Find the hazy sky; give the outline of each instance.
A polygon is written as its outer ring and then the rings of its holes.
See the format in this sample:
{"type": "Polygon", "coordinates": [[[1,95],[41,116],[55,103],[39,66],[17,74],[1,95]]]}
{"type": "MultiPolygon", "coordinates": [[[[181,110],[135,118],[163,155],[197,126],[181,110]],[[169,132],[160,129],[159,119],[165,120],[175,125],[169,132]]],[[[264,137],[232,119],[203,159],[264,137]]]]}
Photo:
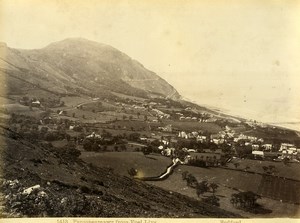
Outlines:
{"type": "Polygon", "coordinates": [[[204,104],[228,109],[234,113],[243,115],[247,114],[251,117],[260,120],[272,122],[279,122],[289,120],[300,120],[300,1],[240,1],[218,0],[214,1],[170,0],[142,1],[68,0],[24,0],[20,1],[8,0],[0,0],[0,40],[15,48],[41,48],[52,42],[61,40],[70,37],[81,37],[111,45],[139,61],[147,68],[156,72],[170,83],[184,96],[204,104]]]}

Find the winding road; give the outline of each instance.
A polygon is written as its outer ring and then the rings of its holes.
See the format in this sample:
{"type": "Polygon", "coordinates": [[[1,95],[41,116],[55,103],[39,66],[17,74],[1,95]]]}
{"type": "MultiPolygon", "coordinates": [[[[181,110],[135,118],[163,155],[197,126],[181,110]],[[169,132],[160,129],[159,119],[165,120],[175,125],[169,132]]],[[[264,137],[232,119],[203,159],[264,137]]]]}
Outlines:
{"type": "Polygon", "coordinates": [[[184,164],[184,162],[182,162],[179,158],[175,158],[172,160],[172,164],[168,166],[165,172],[158,176],[150,177],[139,177],[135,176],[134,179],[137,179],[145,181],[158,181],[166,179],[172,172],[175,167],[179,164],[184,164]]]}

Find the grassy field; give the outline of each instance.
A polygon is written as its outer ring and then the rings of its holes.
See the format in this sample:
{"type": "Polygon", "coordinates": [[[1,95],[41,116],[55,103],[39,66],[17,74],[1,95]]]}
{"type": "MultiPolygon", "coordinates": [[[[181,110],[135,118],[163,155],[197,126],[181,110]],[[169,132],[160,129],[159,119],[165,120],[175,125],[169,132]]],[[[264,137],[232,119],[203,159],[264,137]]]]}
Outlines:
{"type": "Polygon", "coordinates": [[[193,131],[197,131],[201,130],[210,132],[211,133],[217,133],[222,130],[221,127],[214,123],[202,123],[194,121],[171,121],[167,120],[163,122],[165,123],[163,124],[172,124],[172,126],[181,130],[182,131],[186,131],[190,132],[193,131]]]}
{"type": "Polygon", "coordinates": [[[141,101],[145,101],[145,99],[144,98],[132,96],[119,93],[115,92],[112,92],[113,94],[121,98],[125,98],[126,99],[127,98],[133,100],[141,101]]]}
{"type": "Polygon", "coordinates": [[[300,204],[300,182],[297,181],[287,180],[286,179],[272,176],[263,176],[257,192],[258,193],[266,197],[282,201],[283,202],[295,203],[300,204]]]}
{"type": "MultiPolygon", "coordinates": [[[[218,168],[212,168],[208,169],[182,165],[176,168],[171,176],[166,180],[162,181],[148,182],[149,183],[171,191],[177,192],[200,200],[202,198],[197,198],[195,189],[186,186],[186,182],[182,180],[181,172],[187,171],[195,176],[198,181],[206,180],[210,183],[214,182],[219,185],[216,194],[220,199],[221,208],[248,217],[300,217],[300,206],[290,203],[286,203],[283,201],[290,201],[295,198],[299,199],[299,185],[281,182],[282,180],[275,178],[268,179],[259,174],[253,174],[242,171],[229,170],[218,168]],[[239,190],[249,190],[257,193],[262,194],[263,198],[257,201],[267,212],[263,214],[253,214],[233,207],[230,202],[231,195],[239,190]]],[[[141,176],[156,176],[163,172],[167,166],[171,163],[171,159],[157,155],[150,155],[146,157],[141,152],[109,152],[103,153],[83,152],[81,158],[85,161],[93,164],[99,166],[109,167],[113,168],[116,173],[123,175],[128,176],[127,170],[132,167],[137,168],[141,176]]],[[[202,197],[210,196],[212,192],[207,192],[202,197]]]]}
{"type": "Polygon", "coordinates": [[[282,162],[262,161],[258,160],[246,159],[242,159],[236,158],[231,161],[228,165],[229,168],[235,169],[234,163],[238,163],[239,165],[236,169],[244,170],[247,166],[251,169],[248,170],[251,171],[259,173],[264,173],[263,166],[267,166],[267,167],[271,165],[275,166],[275,171],[276,169],[275,175],[277,176],[289,178],[297,180],[300,180],[300,163],[290,163],[286,165],[282,162]]]}
{"type": "MultiPolygon", "coordinates": [[[[261,188],[263,188],[261,184],[263,177],[257,174],[255,175],[238,171],[225,170],[217,168],[208,169],[188,166],[178,166],[167,180],[163,181],[147,182],[149,183],[163,188],[168,190],[173,191],[198,199],[196,193],[195,189],[188,187],[182,179],[181,172],[187,171],[195,176],[198,181],[206,180],[210,183],[214,182],[219,185],[216,194],[220,199],[220,206],[222,209],[229,210],[235,213],[248,217],[300,217],[300,206],[294,204],[281,202],[278,200],[271,199],[268,197],[264,197],[257,202],[270,213],[260,214],[253,214],[233,207],[230,202],[231,195],[239,190],[250,190],[254,192],[260,192],[261,188]]],[[[210,192],[206,192],[202,197],[206,197],[213,194],[210,192]]]]}
{"type": "Polygon", "coordinates": [[[141,176],[157,176],[164,172],[167,166],[172,162],[169,158],[158,155],[149,155],[145,156],[140,152],[106,152],[102,153],[88,152],[82,152],[80,158],[89,163],[91,163],[97,166],[104,167],[109,167],[114,169],[114,172],[122,175],[129,176],[127,170],[131,168],[136,168],[141,176]]]}
{"type": "Polygon", "coordinates": [[[73,107],[79,105],[77,104],[86,103],[92,100],[90,98],[78,97],[63,97],[62,96],[61,101],[64,101],[65,105],[65,106],[69,107],[73,107]]]}

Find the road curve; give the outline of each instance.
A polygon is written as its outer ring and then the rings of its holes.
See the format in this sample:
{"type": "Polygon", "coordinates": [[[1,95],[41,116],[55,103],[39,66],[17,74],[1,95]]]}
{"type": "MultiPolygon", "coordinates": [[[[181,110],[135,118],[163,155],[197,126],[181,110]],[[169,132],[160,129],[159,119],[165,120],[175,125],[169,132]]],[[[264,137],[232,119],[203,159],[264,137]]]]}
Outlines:
{"type": "Polygon", "coordinates": [[[179,164],[184,164],[184,162],[182,162],[179,158],[175,158],[172,160],[172,164],[170,164],[167,168],[165,172],[158,176],[150,177],[141,177],[135,176],[134,179],[136,179],[146,181],[158,181],[166,179],[170,174],[172,174],[174,168],[179,164]]]}

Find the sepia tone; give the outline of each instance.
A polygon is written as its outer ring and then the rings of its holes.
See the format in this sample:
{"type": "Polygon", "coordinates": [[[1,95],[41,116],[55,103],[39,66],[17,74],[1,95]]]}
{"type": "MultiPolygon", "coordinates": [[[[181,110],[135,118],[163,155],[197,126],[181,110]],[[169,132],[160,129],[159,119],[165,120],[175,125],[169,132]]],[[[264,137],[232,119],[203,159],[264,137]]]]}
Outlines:
{"type": "Polygon", "coordinates": [[[0,143],[1,153],[0,210],[1,218],[61,217],[134,218],[152,219],[205,218],[239,219],[248,218],[298,218],[300,214],[300,145],[299,84],[300,32],[298,26],[300,2],[220,1],[98,1],[43,1],[1,0],[0,5],[1,14],[0,45],[0,143]]]}

